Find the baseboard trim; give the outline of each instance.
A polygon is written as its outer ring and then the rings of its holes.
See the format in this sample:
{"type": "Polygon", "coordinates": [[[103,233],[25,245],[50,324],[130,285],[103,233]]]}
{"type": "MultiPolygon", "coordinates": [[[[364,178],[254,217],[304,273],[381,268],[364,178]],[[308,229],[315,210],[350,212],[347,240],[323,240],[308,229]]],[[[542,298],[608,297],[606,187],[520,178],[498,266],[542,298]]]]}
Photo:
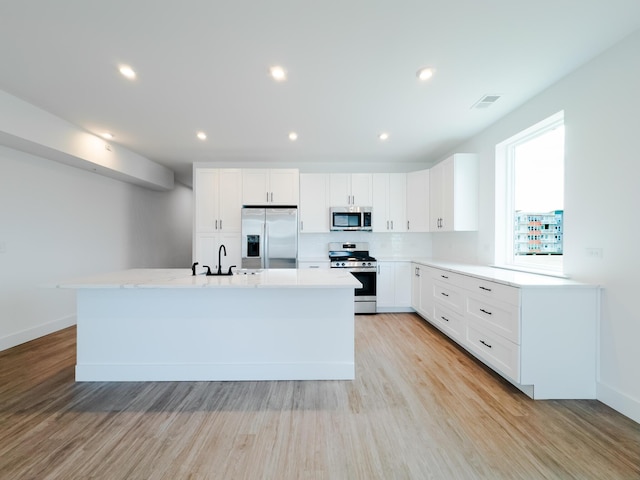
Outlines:
{"type": "Polygon", "coordinates": [[[46,323],[42,324],[17,332],[8,335],[0,338],[0,351],[5,350],[60,330],[76,324],[76,315],[71,315],[46,323]]]}
{"type": "Polygon", "coordinates": [[[597,383],[597,399],[624,415],[630,418],[640,424],[640,400],[632,397],[610,386],[600,382],[597,383]]]}

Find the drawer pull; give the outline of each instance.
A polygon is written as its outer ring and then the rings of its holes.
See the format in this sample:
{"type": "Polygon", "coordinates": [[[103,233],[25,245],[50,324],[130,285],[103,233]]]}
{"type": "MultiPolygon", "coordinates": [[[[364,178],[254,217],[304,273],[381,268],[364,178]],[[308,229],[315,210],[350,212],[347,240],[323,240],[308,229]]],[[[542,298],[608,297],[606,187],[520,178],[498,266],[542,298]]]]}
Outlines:
{"type": "Polygon", "coordinates": [[[446,297],[450,296],[449,295],[443,292],[441,292],[441,296],[442,295],[446,297]]]}
{"type": "Polygon", "coordinates": [[[441,276],[442,278],[446,279],[450,278],[448,276],[442,275],[441,276]]]}
{"type": "Polygon", "coordinates": [[[484,345],[489,348],[492,348],[492,345],[489,344],[483,340],[480,340],[480,343],[484,345]]]}
{"type": "Polygon", "coordinates": [[[444,321],[448,322],[451,321],[447,318],[443,316],[441,316],[441,319],[445,320],[444,321]]]}
{"type": "Polygon", "coordinates": [[[479,288],[486,291],[491,292],[492,290],[491,288],[487,288],[482,286],[479,286],[479,288]]]}
{"type": "Polygon", "coordinates": [[[480,311],[488,315],[492,315],[492,312],[487,311],[481,308],[480,311]]]}

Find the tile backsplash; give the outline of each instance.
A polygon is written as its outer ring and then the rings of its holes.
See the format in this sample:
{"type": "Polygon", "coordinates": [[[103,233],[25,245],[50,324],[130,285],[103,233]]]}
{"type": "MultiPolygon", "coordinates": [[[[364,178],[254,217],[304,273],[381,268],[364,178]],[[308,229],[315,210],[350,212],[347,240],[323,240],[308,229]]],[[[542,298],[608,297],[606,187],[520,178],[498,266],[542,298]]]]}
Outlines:
{"type": "Polygon", "coordinates": [[[299,233],[299,249],[298,256],[300,260],[309,259],[319,259],[326,258],[328,254],[328,242],[368,242],[371,255],[379,259],[390,259],[394,258],[405,259],[430,257],[432,250],[431,233],[384,233],[362,232],[331,232],[327,233],[299,233]]]}

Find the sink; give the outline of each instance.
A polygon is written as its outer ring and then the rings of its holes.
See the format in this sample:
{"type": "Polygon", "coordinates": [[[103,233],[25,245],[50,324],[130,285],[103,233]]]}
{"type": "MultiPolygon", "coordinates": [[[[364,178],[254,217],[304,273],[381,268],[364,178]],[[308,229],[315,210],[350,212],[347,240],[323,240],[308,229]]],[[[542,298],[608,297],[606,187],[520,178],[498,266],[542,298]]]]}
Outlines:
{"type": "Polygon", "coordinates": [[[253,275],[258,274],[263,272],[263,269],[257,269],[245,268],[243,269],[237,269],[232,272],[236,275],[253,275]]]}

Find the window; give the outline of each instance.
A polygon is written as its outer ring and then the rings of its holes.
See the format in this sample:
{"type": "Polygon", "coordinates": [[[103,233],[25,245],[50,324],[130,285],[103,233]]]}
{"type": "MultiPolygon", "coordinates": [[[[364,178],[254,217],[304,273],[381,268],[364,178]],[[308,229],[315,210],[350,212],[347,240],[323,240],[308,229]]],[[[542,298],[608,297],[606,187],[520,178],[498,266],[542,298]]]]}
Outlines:
{"type": "Polygon", "coordinates": [[[496,147],[496,264],[500,266],[551,273],[563,273],[564,220],[564,116],[562,111],[555,115],[506,140],[496,147]]]}

